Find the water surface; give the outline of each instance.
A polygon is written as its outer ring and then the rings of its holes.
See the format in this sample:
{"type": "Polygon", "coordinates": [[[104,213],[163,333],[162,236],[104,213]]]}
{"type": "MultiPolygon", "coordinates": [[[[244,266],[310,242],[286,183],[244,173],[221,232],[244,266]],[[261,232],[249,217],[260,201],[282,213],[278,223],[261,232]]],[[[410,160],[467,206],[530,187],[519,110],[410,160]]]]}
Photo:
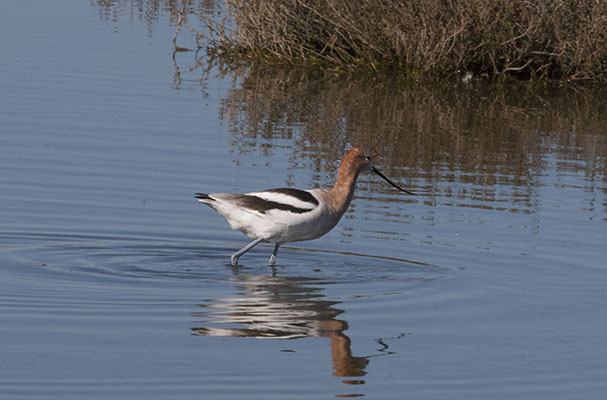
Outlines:
{"type": "MultiPolygon", "coordinates": [[[[352,79],[293,70],[208,65],[194,52],[172,54],[171,8],[160,2],[67,2],[57,4],[12,2],[0,19],[2,32],[0,140],[0,389],[3,398],[324,398],[340,396],[435,398],[600,398],[607,388],[606,328],[607,148],[605,88],[513,84],[496,87],[482,82],[403,83],[374,79],[352,79]],[[266,265],[272,246],[259,246],[241,258],[241,267],[229,266],[229,255],[249,241],[208,208],[195,202],[194,192],[244,192],[272,187],[330,187],[343,152],[351,145],[362,145],[373,154],[376,166],[418,196],[404,196],[373,176],[362,175],[353,204],[338,226],[322,239],[281,247],[274,272],[266,265]]],[[[209,16],[219,12],[211,3],[200,6],[209,16]]]]}

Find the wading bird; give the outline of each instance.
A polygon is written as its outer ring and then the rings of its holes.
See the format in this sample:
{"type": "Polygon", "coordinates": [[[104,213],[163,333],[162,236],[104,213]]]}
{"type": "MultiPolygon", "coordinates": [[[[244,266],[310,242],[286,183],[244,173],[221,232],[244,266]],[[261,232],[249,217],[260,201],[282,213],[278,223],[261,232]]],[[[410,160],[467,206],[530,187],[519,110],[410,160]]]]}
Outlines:
{"type": "Polygon", "coordinates": [[[314,189],[309,191],[290,188],[280,188],[242,194],[216,193],[207,194],[197,193],[195,197],[202,203],[206,204],[225,217],[232,229],[239,230],[254,240],[231,256],[231,265],[237,265],[239,257],[262,241],[276,244],[268,264],[274,265],[279,246],[285,243],[316,239],[327,233],[337,224],[349,205],[352,199],[358,175],[364,171],[372,171],[396,188],[408,194],[414,194],[396,185],[372,165],[370,156],[366,156],[362,148],[354,147],[345,154],[340,165],[336,182],[331,190],[314,189]]]}

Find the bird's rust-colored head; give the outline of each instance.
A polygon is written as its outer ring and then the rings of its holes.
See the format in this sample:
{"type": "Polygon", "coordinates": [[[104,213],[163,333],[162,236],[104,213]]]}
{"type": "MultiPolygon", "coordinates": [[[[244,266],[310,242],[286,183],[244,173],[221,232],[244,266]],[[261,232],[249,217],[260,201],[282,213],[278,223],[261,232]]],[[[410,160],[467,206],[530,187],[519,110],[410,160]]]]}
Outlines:
{"type": "Polygon", "coordinates": [[[327,193],[326,200],[331,211],[335,213],[335,224],[348,206],[352,198],[357,178],[360,173],[364,171],[372,171],[397,189],[409,194],[414,194],[401,188],[390,180],[372,165],[371,157],[365,154],[365,151],[360,147],[352,147],[344,156],[341,162],[338,173],[337,180],[332,190],[327,193]]]}
{"type": "Polygon", "coordinates": [[[413,195],[414,193],[407,191],[394,183],[376,168],[372,164],[370,156],[366,155],[364,150],[360,147],[354,147],[345,154],[340,165],[336,186],[348,186],[352,187],[355,183],[358,176],[362,171],[371,171],[383,179],[391,185],[401,191],[408,194],[413,195]]]}
{"type": "Polygon", "coordinates": [[[365,154],[365,151],[360,147],[352,147],[344,156],[341,162],[338,175],[338,181],[341,179],[349,183],[352,179],[355,180],[359,173],[366,170],[371,170],[371,158],[365,154]]]}

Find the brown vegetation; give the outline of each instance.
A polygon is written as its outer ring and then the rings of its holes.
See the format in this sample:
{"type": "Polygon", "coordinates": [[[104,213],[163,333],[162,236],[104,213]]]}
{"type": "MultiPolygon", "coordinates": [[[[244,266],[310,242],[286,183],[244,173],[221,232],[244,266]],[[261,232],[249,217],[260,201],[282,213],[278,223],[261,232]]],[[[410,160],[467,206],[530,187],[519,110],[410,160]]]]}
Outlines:
{"type": "Polygon", "coordinates": [[[481,0],[431,0],[427,1],[377,0],[227,0],[234,30],[227,29],[225,24],[208,21],[206,30],[197,34],[205,37],[205,45],[212,54],[239,60],[264,60],[273,63],[312,65],[336,70],[355,71],[385,70],[391,72],[406,72],[421,76],[446,76],[470,72],[494,78],[515,76],[523,79],[545,77],[561,79],[607,81],[607,0],[512,0],[504,3],[481,0]]]}

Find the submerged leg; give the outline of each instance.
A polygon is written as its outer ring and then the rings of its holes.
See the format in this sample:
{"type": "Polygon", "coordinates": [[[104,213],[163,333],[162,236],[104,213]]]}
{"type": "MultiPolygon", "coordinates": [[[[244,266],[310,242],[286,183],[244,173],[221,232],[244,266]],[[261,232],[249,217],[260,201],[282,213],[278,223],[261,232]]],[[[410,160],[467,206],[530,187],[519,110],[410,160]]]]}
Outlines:
{"type": "Polygon", "coordinates": [[[263,238],[258,238],[253,241],[235,253],[231,256],[231,264],[235,266],[236,265],[238,264],[238,260],[240,256],[248,251],[263,240],[263,238]]]}
{"type": "Polygon", "coordinates": [[[270,266],[274,266],[277,253],[280,245],[278,244],[276,244],[274,248],[273,252],[270,258],[269,263],[270,266]]]}

